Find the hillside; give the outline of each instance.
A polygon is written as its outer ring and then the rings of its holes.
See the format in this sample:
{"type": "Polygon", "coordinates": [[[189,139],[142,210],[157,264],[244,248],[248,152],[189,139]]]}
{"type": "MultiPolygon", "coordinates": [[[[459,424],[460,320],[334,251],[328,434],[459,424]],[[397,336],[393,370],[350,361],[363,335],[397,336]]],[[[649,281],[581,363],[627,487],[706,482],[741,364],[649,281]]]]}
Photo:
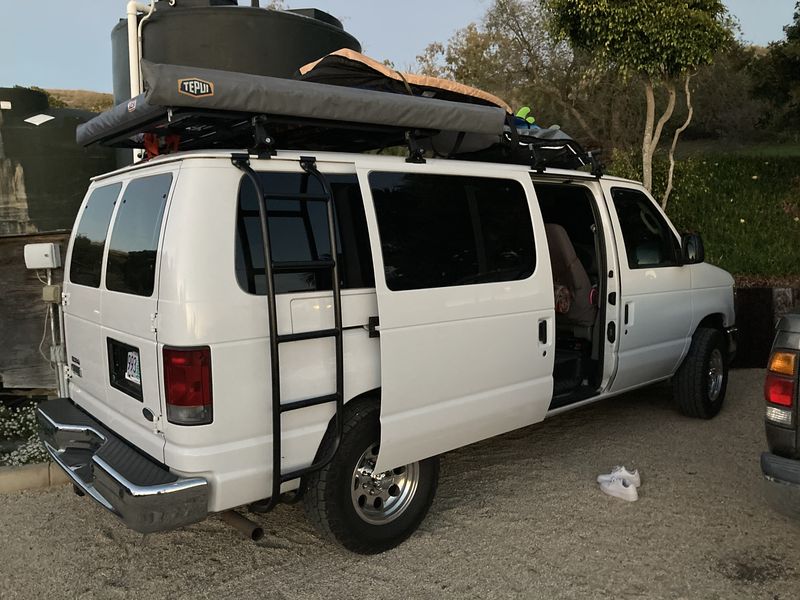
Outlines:
{"type": "Polygon", "coordinates": [[[51,96],[51,104],[55,105],[54,100],[60,105],[71,108],[76,108],[88,110],[95,112],[100,112],[107,110],[113,106],[113,98],[111,94],[106,93],[82,90],[73,90],[47,89],[46,92],[51,96]]]}

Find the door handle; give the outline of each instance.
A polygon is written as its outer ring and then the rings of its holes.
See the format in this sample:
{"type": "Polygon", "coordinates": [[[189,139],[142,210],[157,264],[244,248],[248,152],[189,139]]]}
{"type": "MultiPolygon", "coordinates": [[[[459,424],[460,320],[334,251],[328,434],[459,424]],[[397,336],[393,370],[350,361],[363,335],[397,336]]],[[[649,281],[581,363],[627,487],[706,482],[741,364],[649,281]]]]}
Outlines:
{"type": "Polygon", "coordinates": [[[368,338],[375,338],[380,337],[379,324],[379,317],[375,316],[368,317],[368,323],[366,327],[368,334],[368,338]]]}
{"type": "Polygon", "coordinates": [[[539,341],[543,344],[547,344],[548,335],[547,330],[548,329],[546,320],[539,320],[539,341]]]}
{"type": "Polygon", "coordinates": [[[629,320],[629,303],[626,303],[624,307],[624,324],[628,326],[629,320]]]}

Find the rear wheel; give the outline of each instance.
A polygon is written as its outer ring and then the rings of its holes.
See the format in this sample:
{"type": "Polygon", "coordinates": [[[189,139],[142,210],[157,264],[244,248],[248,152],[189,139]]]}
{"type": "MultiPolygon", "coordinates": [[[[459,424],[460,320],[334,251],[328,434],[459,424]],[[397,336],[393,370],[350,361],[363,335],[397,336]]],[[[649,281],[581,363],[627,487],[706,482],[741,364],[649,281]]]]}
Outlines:
{"type": "MultiPolygon", "coordinates": [[[[309,518],[326,537],[352,551],[364,554],[373,554],[393,548],[409,537],[423,520],[433,500],[438,482],[439,465],[438,456],[380,473],[373,472],[379,450],[379,406],[375,403],[362,403],[353,407],[346,407],[343,437],[335,457],[326,467],[308,477],[304,499],[305,509],[309,518]]],[[[319,454],[326,453],[333,442],[333,435],[327,435],[319,454]]]]}
{"type": "Polygon", "coordinates": [[[728,378],[728,367],[723,334],[719,330],[708,328],[698,328],[693,337],[689,352],[673,380],[673,398],[681,412],[687,416],[706,419],[713,418],[720,410],[724,401],[728,378]]]}

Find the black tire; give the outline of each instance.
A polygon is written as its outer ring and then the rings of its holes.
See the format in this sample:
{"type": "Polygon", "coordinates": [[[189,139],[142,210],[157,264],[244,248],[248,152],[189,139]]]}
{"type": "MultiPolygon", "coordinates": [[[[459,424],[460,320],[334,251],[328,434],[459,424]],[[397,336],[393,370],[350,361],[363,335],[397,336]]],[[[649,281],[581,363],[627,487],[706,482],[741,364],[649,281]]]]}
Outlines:
{"type": "MultiPolygon", "coordinates": [[[[367,522],[356,510],[352,494],[354,489],[354,470],[367,449],[376,446],[380,438],[379,405],[374,401],[346,405],[342,440],[334,459],[324,468],[308,476],[305,483],[304,506],[308,518],[325,537],[351,551],[362,554],[375,554],[394,548],[408,538],[418,527],[426,515],[433,501],[438,483],[439,469],[439,457],[430,458],[415,464],[419,474],[416,487],[401,513],[389,522],[378,525],[367,522]]],[[[335,437],[328,431],[319,451],[320,457],[328,452],[335,437]]]]}
{"type": "Polygon", "coordinates": [[[728,379],[728,361],[723,333],[716,329],[700,327],[694,334],[689,351],[672,382],[674,402],[684,415],[695,418],[710,419],[718,414],[724,402],[728,379]],[[710,371],[711,362],[721,356],[722,380],[717,395],[712,395],[712,375],[710,371]]]}

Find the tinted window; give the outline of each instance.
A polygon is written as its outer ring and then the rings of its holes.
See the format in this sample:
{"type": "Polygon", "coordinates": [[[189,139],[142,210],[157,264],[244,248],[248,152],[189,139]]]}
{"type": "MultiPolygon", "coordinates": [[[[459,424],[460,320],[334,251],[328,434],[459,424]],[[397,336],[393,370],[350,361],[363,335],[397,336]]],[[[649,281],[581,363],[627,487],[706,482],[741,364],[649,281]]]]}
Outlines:
{"type": "Polygon", "coordinates": [[[644,193],[634,190],[615,187],[612,191],[612,196],[625,244],[629,268],[635,269],[678,265],[679,248],[677,239],[659,211],[644,193]]]}
{"type": "Polygon", "coordinates": [[[126,188],[115,221],[110,242],[106,275],[106,286],[109,290],[143,296],[151,296],[154,288],[156,257],[165,205],[172,180],[172,174],[164,174],[132,180],[126,188]]]}
{"type": "Polygon", "coordinates": [[[121,183],[96,188],[91,194],[83,210],[73,244],[70,266],[70,281],[73,283],[97,288],[100,284],[101,277],[102,259],[108,229],[114,206],[121,188],[121,183]]]}
{"type": "MultiPolygon", "coordinates": [[[[293,262],[330,259],[330,242],[325,202],[270,198],[267,202],[272,258],[274,262],[293,262]]],[[[333,192],[337,237],[338,263],[342,288],[375,287],[366,223],[358,181],[355,175],[326,175],[333,192]]],[[[244,291],[255,294],[266,294],[266,278],[264,266],[263,242],[260,227],[257,195],[251,181],[244,177],[241,185],[238,208],[237,237],[235,256],[237,281],[244,291]]],[[[266,194],[294,196],[298,194],[321,195],[323,191],[317,180],[307,174],[293,173],[260,173],[261,186],[266,194]]],[[[330,270],[320,270],[297,273],[275,273],[276,293],[332,290],[330,270]]]]}
{"type": "Polygon", "coordinates": [[[369,180],[373,195],[383,254],[387,286],[394,291],[454,286],[525,279],[533,273],[535,266],[535,249],[528,203],[524,190],[518,182],[500,179],[393,173],[370,173],[369,180]]]}

